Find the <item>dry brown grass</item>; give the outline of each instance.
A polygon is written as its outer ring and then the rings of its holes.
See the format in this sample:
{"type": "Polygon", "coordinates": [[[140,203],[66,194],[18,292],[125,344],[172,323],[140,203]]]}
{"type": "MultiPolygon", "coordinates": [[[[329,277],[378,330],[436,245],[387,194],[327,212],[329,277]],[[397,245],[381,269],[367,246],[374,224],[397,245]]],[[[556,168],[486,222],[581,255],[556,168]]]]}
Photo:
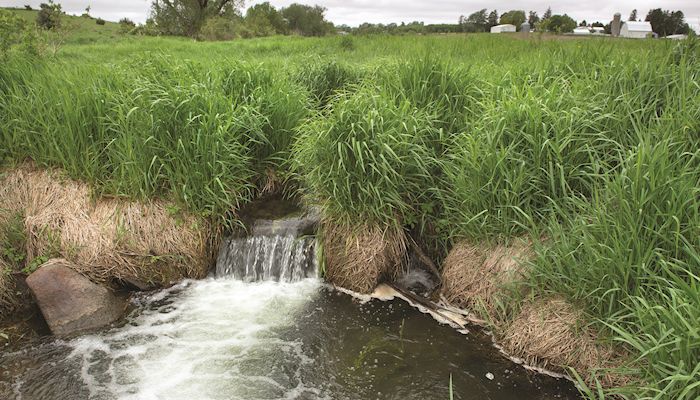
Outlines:
{"type": "Polygon", "coordinates": [[[350,227],[324,221],[322,227],[326,268],[326,279],[335,285],[357,292],[366,294],[371,293],[382,280],[393,280],[398,274],[405,260],[407,247],[406,236],[400,228],[359,227],[350,227]]]}
{"type": "Polygon", "coordinates": [[[529,365],[564,373],[568,367],[574,368],[584,379],[591,377],[594,371],[604,371],[597,376],[603,376],[603,384],[609,386],[619,386],[626,383],[621,375],[608,370],[622,366],[622,356],[614,351],[612,347],[597,342],[597,333],[591,328],[582,324],[583,315],[567,302],[557,299],[526,301],[515,315],[508,316],[497,312],[498,303],[508,303],[508,298],[503,296],[506,290],[525,278],[524,262],[532,256],[531,242],[516,239],[510,246],[478,244],[463,242],[454,247],[444,262],[442,295],[449,303],[476,312],[484,313],[501,345],[508,354],[522,359],[529,365]]]}
{"type": "Polygon", "coordinates": [[[495,318],[495,309],[505,288],[512,283],[522,280],[524,271],[522,262],[531,256],[531,243],[524,240],[516,240],[509,246],[484,244],[486,243],[474,244],[466,241],[457,244],[450,252],[444,262],[442,279],[443,281],[442,294],[451,304],[477,311],[484,311],[490,319],[495,318]]]}
{"type": "Polygon", "coordinates": [[[259,198],[260,197],[277,194],[282,192],[284,188],[284,181],[273,168],[268,167],[265,172],[265,175],[263,179],[263,183],[259,186],[261,187],[259,194],[259,198]]]}
{"type": "Polygon", "coordinates": [[[583,313],[562,299],[552,298],[531,301],[524,304],[515,319],[505,328],[500,336],[500,341],[506,352],[514,356],[524,359],[528,364],[564,373],[567,366],[573,368],[585,379],[589,379],[594,371],[602,371],[603,384],[609,387],[626,384],[621,375],[608,370],[621,367],[623,359],[621,355],[615,352],[612,346],[603,344],[598,341],[597,331],[583,324],[583,313]]]}
{"type": "MultiPolygon", "coordinates": [[[[20,174],[10,174],[0,171],[0,228],[4,227],[10,222],[12,217],[18,214],[26,203],[26,191],[22,182],[24,177],[20,174]]],[[[12,267],[2,259],[3,254],[0,254],[0,319],[4,318],[7,314],[17,308],[19,302],[19,298],[16,293],[12,267]]],[[[5,249],[4,237],[0,233],[0,253],[4,253],[5,249]]]]}
{"type": "Polygon", "coordinates": [[[30,165],[24,165],[6,172],[0,179],[0,207],[4,204],[15,204],[24,210],[27,239],[27,258],[29,263],[37,257],[62,257],[74,264],[75,269],[97,282],[110,282],[116,279],[133,279],[159,286],[167,285],[173,281],[185,278],[200,278],[205,275],[212,259],[210,243],[212,234],[209,224],[202,219],[178,211],[173,205],[163,201],[136,202],[119,199],[93,199],[89,187],[85,184],[67,179],[57,170],[37,169],[30,165]]]}

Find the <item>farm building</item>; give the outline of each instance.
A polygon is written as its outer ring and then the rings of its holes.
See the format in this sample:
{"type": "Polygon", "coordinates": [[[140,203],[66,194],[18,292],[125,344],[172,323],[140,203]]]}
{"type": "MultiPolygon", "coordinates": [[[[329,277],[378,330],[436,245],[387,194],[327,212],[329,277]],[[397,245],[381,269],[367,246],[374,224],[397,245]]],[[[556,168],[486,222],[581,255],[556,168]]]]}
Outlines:
{"type": "Polygon", "coordinates": [[[596,34],[605,34],[605,28],[603,27],[592,27],[593,33],[596,34]]]}
{"type": "Polygon", "coordinates": [[[491,33],[499,33],[516,32],[516,26],[511,24],[503,24],[501,25],[497,25],[492,27],[491,29],[491,33]]]}
{"type": "Polygon", "coordinates": [[[590,35],[591,33],[591,29],[585,26],[579,26],[573,30],[573,34],[576,35],[590,35]]]}
{"type": "Polygon", "coordinates": [[[648,22],[642,22],[628,21],[623,23],[620,32],[620,37],[633,38],[646,38],[653,35],[651,24],[648,22]]]}

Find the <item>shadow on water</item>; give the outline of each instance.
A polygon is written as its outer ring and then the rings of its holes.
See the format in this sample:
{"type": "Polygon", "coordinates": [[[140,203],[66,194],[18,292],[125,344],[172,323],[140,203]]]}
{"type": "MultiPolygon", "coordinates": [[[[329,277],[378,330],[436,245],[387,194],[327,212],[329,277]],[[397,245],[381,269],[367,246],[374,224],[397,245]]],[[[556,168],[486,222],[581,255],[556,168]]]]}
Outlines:
{"type": "Polygon", "coordinates": [[[44,340],[16,352],[0,355],[0,398],[7,399],[306,399],[449,399],[449,376],[452,375],[455,399],[574,399],[578,395],[570,382],[528,372],[502,357],[485,336],[474,332],[464,335],[397,300],[386,302],[376,300],[363,304],[312,279],[294,283],[257,282],[246,283],[227,278],[186,283],[136,299],[136,307],[123,326],[69,340],[44,340]]]}

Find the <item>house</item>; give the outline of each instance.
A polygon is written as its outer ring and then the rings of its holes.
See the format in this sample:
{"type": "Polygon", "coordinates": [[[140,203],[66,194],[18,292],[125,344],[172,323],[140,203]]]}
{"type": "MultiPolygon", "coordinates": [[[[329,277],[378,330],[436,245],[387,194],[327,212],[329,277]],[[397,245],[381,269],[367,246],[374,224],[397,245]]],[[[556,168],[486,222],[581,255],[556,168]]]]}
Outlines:
{"type": "Polygon", "coordinates": [[[592,27],[593,33],[596,34],[605,34],[605,28],[603,27],[592,27]]]}
{"type": "Polygon", "coordinates": [[[491,33],[501,33],[516,32],[516,26],[511,24],[503,24],[501,25],[497,25],[492,27],[491,29],[491,33]]]}
{"type": "Polygon", "coordinates": [[[591,29],[585,26],[579,26],[573,30],[573,34],[576,35],[590,35],[591,33],[591,29]]]}
{"type": "Polygon", "coordinates": [[[620,32],[620,37],[633,38],[645,38],[653,36],[652,25],[648,22],[625,21],[622,25],[620,32]]]}

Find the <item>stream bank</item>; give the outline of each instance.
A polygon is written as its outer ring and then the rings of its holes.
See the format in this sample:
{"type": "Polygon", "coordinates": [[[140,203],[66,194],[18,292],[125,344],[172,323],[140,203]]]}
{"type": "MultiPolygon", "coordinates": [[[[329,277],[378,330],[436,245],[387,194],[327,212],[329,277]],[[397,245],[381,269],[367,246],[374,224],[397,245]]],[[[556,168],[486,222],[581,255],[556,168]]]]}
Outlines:
{"type": "MultiPolygon", "coordinates": [[[[67,258],[74,269],[94,282],[114,290],[149,290],[166,287],[188,278],[202,279],[210,269],[219,238],[205,221],[179,210],[175,205],[159,201],[145,202],[95,198],[86,185],[66,178],[60,171],[38,169],[28,164],[4,174],[0,199],[5,213],[4,221],[11,221],[14,215],[21,215],[26,237],[26,265],[34,265],[34,269],[57,257],[67,258]]],[[[444,281],[446,276],[437,276],[430,270],[406,270],[412,257],[408,240],[402,231],[373,231],[366,235],[357,235],[325,220],[321,227],[326,277],[331,283],[365,292],[372,290],[381,282],[398,282],[410,275],[433,278],[438,282],[444,281]],[[348,277],[347,270],[356,271],[348,277]]],[[[305,226],[293,234],[309,234],[318,223],[318,215],[309,220],[287,203],[276,200],[252,207],[242,215],[252,232],[278,234],[297,224],[305,226]],[[289,214],[295,223],[270,222],[289,214]]],[[[442,285],[442,292],[433,292],[434,298],[440,299],[449,285],[449,280],[442,285]]],[[[23,274],[16,270],[5,281],[23,274]]],[[[15,333],[14,339],[29,332],[33,329],[15,333]]],[[[537,363],[542,359],[537,355],[527,360],[537,363]]],[[[514,257],[501,257],[505,262],[512,263],[514,257]]],[[[21,297],[14,297],[8,304],[17,303],[21,297]]],[[[6,315],[12,315],[12,307],[6,307],[6,315]]],[[[404,285],[408,286],[417,279],[408,279],[404,285]]],[[[526,346],[519,354],[530,351],[526,346]]],[[[457,303],[461,306],[476,303],[457,303]]],[[[25,290],[21,296],[28,298],[25,290]]]]}

